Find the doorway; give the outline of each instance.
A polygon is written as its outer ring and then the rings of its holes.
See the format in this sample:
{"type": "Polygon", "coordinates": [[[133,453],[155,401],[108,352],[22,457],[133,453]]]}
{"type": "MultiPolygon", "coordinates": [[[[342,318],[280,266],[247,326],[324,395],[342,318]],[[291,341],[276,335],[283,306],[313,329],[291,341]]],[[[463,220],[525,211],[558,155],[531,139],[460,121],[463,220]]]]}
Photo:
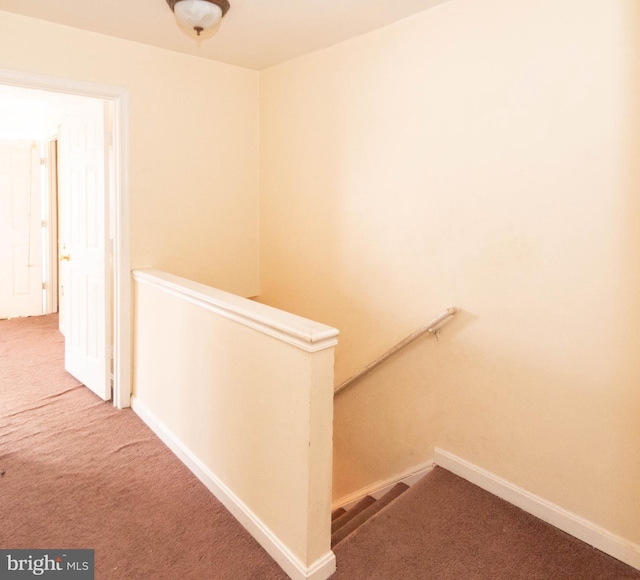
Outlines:
{"type": "Polygon", "coordinates": [[[100,99],[108,104],[106,144],[108,144],[110,158],[108,176],[104,177],[105,193],[108,198],[108,206],[101,219],[100,227],[109,233],[108,245],[105,249],[105,258],[111,276],[99,281],[100,290],[108,294],[110,304],[97,324],[102,325],[104,332],[112,337],[111,346],[98,353],[98,357],[111,371],[113,385],[112,396],[114,405],[119,408],[130,407],[131,385],[131,295],[128,204],[128,91],[122,88],[43,76],[23,72],[0,69],[0,85],[47,91],[55,94],[100,99]]]}
{"type": "MultiPolygon", "coordinates": [[[[1,123],[0,133],[0,319],[28,316],[43,314],[43,293],[44,289],[43,266],[43,249],[40,236],[42,211],[40,148],[39,141],[9,139],[12,135],[6,132],[5,123],[1,123]]],[[[6,109],[0,108],[2,119],[6,109]]]]}

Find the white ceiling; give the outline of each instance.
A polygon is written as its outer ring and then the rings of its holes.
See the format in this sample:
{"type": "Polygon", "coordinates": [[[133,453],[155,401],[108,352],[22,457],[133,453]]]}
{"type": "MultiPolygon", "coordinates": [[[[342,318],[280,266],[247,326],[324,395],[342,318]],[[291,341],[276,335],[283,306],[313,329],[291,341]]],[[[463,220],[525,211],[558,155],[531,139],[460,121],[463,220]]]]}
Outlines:
{"type": "Polygon", "coordinates": [[[231,0],[231,9],[215,30],[206,32],[197,40],[193,31],[184,31],[178,26],[166,0],[0,0],[0,9],[70,26],[257,70],[263,69],[319,49],[327,47],[418,13],[449,0],[231,0]]]}

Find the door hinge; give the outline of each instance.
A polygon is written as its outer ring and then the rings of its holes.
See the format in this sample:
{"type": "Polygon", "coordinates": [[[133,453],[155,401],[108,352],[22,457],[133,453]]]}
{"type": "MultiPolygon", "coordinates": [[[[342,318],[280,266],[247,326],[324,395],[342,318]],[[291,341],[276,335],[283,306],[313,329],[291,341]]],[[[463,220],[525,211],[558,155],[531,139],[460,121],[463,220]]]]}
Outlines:
{"type": "Polygon", "coordinates": [[[41,166],[45,166],[46,164],[46,159],[45,157],[41,157],[40,160],[40,164],[41,166]]]}
{"type": "Polygon", "coordinates": [[[44,282],[42,284],[42,289],[45,290],[47,289],[47,284],[48,283],[44,282]]]}
{"type": "Polygon", "coordinates": [[[47,220],[41,220],[41,227],[43,228],[47,228],[47,220]]]}

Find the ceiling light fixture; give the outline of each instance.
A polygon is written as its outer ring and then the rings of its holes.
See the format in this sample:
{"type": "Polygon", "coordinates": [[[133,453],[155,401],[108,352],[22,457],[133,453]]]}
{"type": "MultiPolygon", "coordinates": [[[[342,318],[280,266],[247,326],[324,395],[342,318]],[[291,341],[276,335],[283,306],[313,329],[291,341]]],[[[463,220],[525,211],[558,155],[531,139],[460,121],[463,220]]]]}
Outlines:
{"type": "Polygon", "coordinates": [[[199,37],[203,31],[214,27],[228,11],[230,7],[228,0],[167,0],[168,4],[173,11],[178,22],[185,27],[194,29],[199,37]]]}

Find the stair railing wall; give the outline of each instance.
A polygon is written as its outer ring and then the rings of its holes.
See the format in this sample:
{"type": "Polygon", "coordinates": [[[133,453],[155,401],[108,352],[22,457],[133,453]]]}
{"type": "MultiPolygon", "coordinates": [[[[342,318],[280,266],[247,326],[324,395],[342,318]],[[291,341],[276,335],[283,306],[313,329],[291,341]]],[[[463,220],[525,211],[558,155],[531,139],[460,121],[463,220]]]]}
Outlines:
{"type": "Polygon", "coordinates": [[[339,385],[334,391],[334,397],[361,380],[372,371],[393,356],[426,333],[430,333],[436,336],[439,334],[441,327],[449,321],[458,312],[458,308],[454,307],[450,307],[431,320],[428,324],[413,333],[388,350],[358,373],[352,376],[339,385]]]}
{"type": "Polygon", "coordinates": [[[292,579],[325,580],[335,571],[335,558],[330,546],[333,415],[333,363],[338,330],[240,297],[155,270],[134,271],[134,362],[132,407],[258,541],[292,579]]]}

